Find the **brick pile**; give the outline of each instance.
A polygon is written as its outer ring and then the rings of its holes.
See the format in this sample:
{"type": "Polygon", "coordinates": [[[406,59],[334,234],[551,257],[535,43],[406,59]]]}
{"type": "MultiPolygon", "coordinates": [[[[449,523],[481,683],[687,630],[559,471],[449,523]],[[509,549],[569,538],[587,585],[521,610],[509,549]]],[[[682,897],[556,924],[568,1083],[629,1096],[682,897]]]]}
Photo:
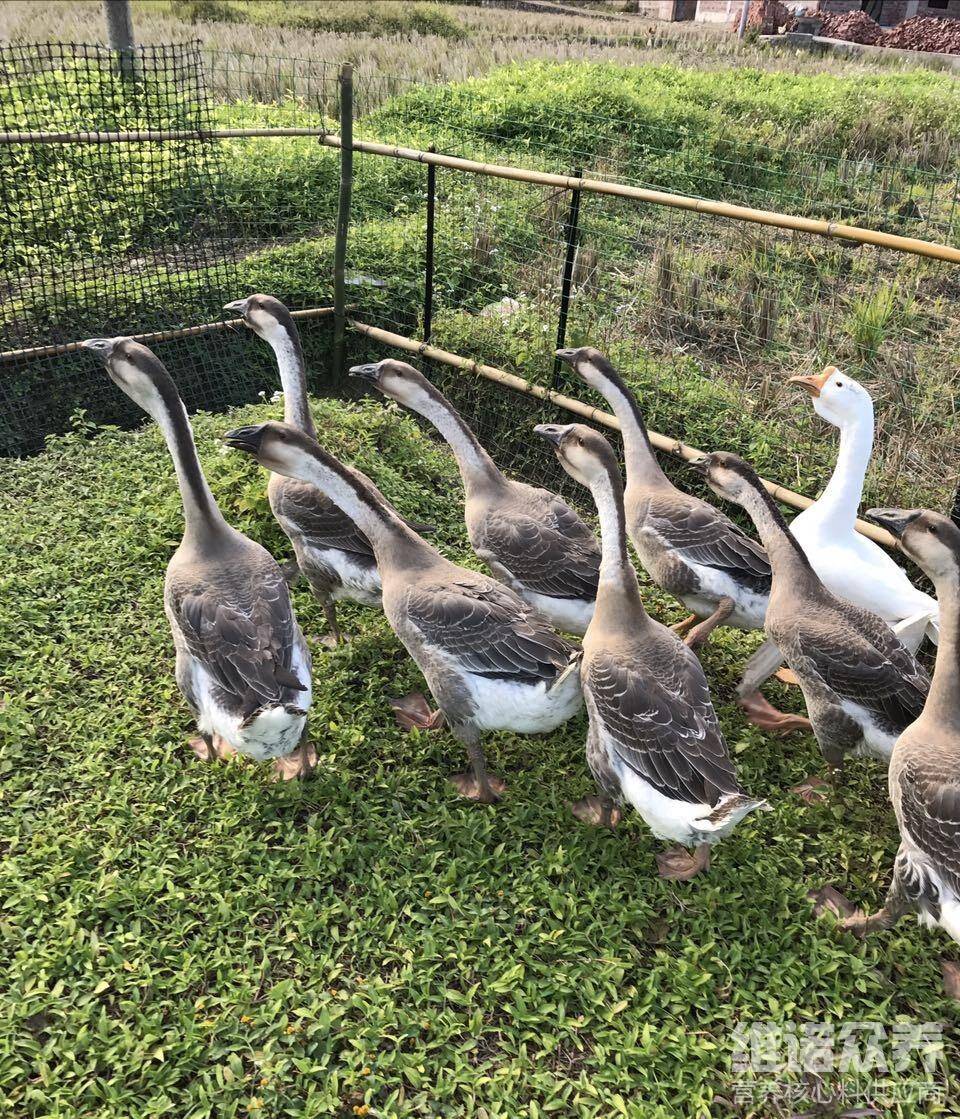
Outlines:
{"type": "Polygon", "coordinates": [[[783,3],[778,0],[760,0],[760,2],[751,5],[747,22],[748,29],[755,30],[762,35],[777,34],[781,28],[792,29],[794,20],[792,11],[783,3]]]}
{"type": "Polygon", "coordinates": [[[916,16],[903,22],[887,32],[883,40],[883,46],[921,51],[960,54],[960,21],[923,16],[916,16]]]}
{"type": "Polygon", "coordinates": [[[878,45],[884,42],[884,33],[879,24],[864,11],[855,11],[844,13],[825,13],[822,17],[820,35],[866,45],[878,45]]]}

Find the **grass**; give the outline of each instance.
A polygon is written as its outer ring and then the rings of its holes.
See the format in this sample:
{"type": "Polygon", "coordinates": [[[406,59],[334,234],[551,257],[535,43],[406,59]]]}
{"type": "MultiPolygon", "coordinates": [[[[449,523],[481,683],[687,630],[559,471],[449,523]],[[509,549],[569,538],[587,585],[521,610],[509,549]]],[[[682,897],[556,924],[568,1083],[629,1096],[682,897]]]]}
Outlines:
{"type": "MultiPolygon", "coordinates": [[[[757,639],[723,631],[703,657],[724,727],[746,788],[770,799],[774,811],[752,817],[718,850],[709,876],[690,885],[668,884],[652,873],[656,844],[634,816],[612,837],[575,826],[564,803],[588,790],[582,716],[546,739],[498,735],[489,745],[494,765],[509,778],[509,796],[493,811],[453,800],[442,780],[462,759],[448,734],[406,735],[394,724],[385,698],[423,683],[379,613],[345,608],[351,643],[331,653],[314,643],[316,696],[311,724],[322,764],[308,784],[276,787],[255,764],[200,765],[185,748],[191,720],[173,685],[171,638],[161,609],[163,569],[181,531],[178,499],[160,434],[151,427],[133,432],[79,430],[30,460],[0,464],[0,716],[5,978],[0,997],[0,1114],[19,1117],[236,1116],[624,1116],[646,1119],[733,1114],[732,1030],[749,1020],[945,1022],[950,1059],[957,1058],[957,1009],[941,996],[937,957],[957,950],[910,922],[861,944],[812,917],[805,891],[831,881],[864,906],[880,900],[898,840],[879,766],[855,761],[830,801],[808,806],[787,790],[822,765],[812,738],[775,741],[744,725],[731,699],[738,670],[757,639]]],[[[328,447],[369,471],[405,513],[435,523],[445,553],[470,563],[461,518],[461,495],[453,462],[406,415],[372,400],[351,406],[327,400],[314,404],[328,447]]],[[[266,508],[263,472],[239,456],[218,454],[218,434],[278,410],[262,403],[224,415],[197,415],[197,445],[227,518],[282,556],[288,549],[266,508]]],[[[322,611],[301,587],[294,598],[303,627],[313,640],[323,632],[322,611]]],[[[646,586],[650,610],[671,622],[681,611],[646,586]]],[[[883,1109],[889,1116],[927,1113],[904,1104],[883,1109]]],[[[773,699],[796,707],[796,696],[774,688],[773,699]]]]}

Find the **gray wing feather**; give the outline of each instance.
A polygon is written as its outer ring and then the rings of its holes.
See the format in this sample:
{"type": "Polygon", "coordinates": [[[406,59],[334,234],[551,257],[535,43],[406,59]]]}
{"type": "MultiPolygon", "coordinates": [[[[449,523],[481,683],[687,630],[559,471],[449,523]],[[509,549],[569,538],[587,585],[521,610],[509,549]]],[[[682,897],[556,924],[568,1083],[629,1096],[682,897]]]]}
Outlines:
{"type": "Polygon", "coordinates": [[[713,806],[726,794],[741,792],[710,698],[707,682],[696,658],[678,643],[674,650],[665,643],[651,663],[617,657],[604,653],[590,657],[583,671],[584,684],[607,734],[622,761],[664,796],[689,803],[706,803],[713,806]]]}
{"type": "Polygon", "coordinates": [[[930,760],[917,758],[906,763],[899,777],[900,808],[904,826],[911,839],[930,860],[956,893],[960,897],[960,775],[955,770],[934,764],[930,760]]]}
{"type": "Polygon", "coordinates": [[[479,577],[476,581],[468,580],[411,586],[407,592],[406,606],[409,620],[420,632],[425,642],[455,658],[470,672],[477,675],[520,682],[554,681],[569,664],[574,650],[514,592],[494,581],[479,577]]]}

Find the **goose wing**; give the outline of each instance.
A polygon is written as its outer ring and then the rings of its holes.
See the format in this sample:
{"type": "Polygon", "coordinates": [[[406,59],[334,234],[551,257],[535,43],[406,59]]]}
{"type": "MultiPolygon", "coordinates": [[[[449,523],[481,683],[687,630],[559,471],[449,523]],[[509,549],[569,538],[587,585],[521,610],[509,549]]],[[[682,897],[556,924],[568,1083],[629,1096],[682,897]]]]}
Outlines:
{"type": "Polygon", "coordinates": [[[836,620],[809,615],[799,619],[794,644],[801,655],[830,688],[841,697],[855,702],[881,716],[891,725],[902,730],[921,714],[929,688],[929,676],[882,621],[869,613],[845,603],[839,605],[840,618],[848,624],[836,624],[836,620]]]}
{"type": "Polygon", "coordinates": [[[711,701],[706,679],[694,655],[683,647],[671,648],[667,642],[659,642],[643,659],[620,657],[604,652],[590,657],[583,673],[585,687],[611,744],[622,762],[663,795],[673,800],[715,805],[724,794],[741,792],[711,701]]]}
{"type": "Polygon", "coordinates": [[[425,643],[455,659],[468,671],[479,676],[525,682],[554,681],[570,662],[573,650],[558,634],[512,591],[493,580],[480,577],[471,580],[464,571],[464,578],[429,584],[416,584],[407,590],[406,608],[409,619],[420,633],[425,643]]]}
{"type": "Polygon", "coordinates": [[[293,479],[284,479],[284,483],[278,490],[275,500],[276,515],[296,526],[297,530],[315,546],[334,549],[374,561],[374,553],[369,541],[355,523],[316,486],[293,479]]]}
{"type": "Polygon", "coordinates": [[[253,572],[232,570],[231,576],[209,581],[186,577],[172,580],[167,599],[191,655],[205,668],[217,686],[245,718],[272,704],[296,703],[297,693],[307,690],[293,669],[294,650],[300,646],[307,655],[290,601],[288,590],[278,567],[272,561],[253,572]]]}
{"type": "Polygon", "coordinates": [[[771,575],[769,559],[764,548],[712,505],[688,495],[678,494],[653,497],[649,502],[644,524],[660,536],[688,562],[724,571],[747,583],[758,593],[769,592],[771,575]]]}
{"type": "Polygon", "coordinates": [[[527,502],[523,508],[506,510],[501,506],[493,508],[483,521],[478,546],[488,552],[528,589],[541,594],[561,598],[592,601],[596,597],[599,571],[600,551],[593,533],[575,512],[560,499],[547,491],[534,491],[536,502],[527,502]]]}
{"type": "Polygon", "coordinates": [[[960,896],[960,776],[953,767],[938,758],[932,749],[927,756],[919,755],[908,760],[899,776],[900,809],[903,827],[913,842],[930,860],[956,893],[960,896]]]}

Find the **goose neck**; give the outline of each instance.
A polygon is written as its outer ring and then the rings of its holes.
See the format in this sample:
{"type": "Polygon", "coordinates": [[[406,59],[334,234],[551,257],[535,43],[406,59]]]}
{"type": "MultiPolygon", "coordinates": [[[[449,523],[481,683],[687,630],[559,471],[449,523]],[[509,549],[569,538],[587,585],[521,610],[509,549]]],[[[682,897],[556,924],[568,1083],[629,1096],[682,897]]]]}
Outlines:
{"type": "Polygon", "coordinates": [[[648,435],[646,424],[634,395],[618,375],[611,371],[601,375],[601,392],[613,410],[621,429],[628,486],[632,488],[640,485],[646,488],[653,486],[670,486],[669,482],[662,470],[648,435]]]}
{"type": "Polygon", "coordinates": [[[814,585],[820,583],[810,563],[799,543],[793,535],[772,497],[761,484],[759,488],[751,486],[742,504],[754,524],[761,543],[769,556],[774,585],[779,584],[783,586],[814,585]]]}
{"type": "Polygon", "coordinates": [[[934,581],[939,605],[940,629],[936,659],[931,688],[924,712],[924,717],[932,717],[953,727],[960,728],[960,704],[957,699],[960,694],[960,566],[949,574],[934,581]]]}
{"type": "Polygon", "coordinates": [[[601,557],[595,618],[600,624],[623,625],[625,605],[643,611],[638,582],[628,554],[622,481],[616,468],[611,464],[605,472],[592,483],[591,490],[598,512],[601,540],[601,557]]]}
{"type": "Polygon", "coordinates": [[[200,538],[227,532],[227,526],[203,473],[198,456],[191,426],[184,406],[178,395],[173,394],[170,399],[163,398],[160,405],[151,412],[163,435],[173,462],[180,492],[185,521],[185,535],[200,538]]]}
{"type": "Polygon", "coordinates": [[[305,361],[299,335],[279,326],[269,334],[267,339],[276,356],[284,401],[284,421],[300,430],[312,438],[316,438],[316,430],[308,400],[305,361]]]}
{"type": "Polygon", "coordinates": [[[864,482],[872,451],[873,435],[873,414],[857,416],[840,424],[840,443],[836,465],[827,485],[817,504],[822,516],[831,520],[838,527],[853,528],[861,500],[864,482]]]}
{"type": "Polygon", "coordinates": [[[494,485],[504,480],[501,472],[469,426],[444,396],[434,389],[428,394],[423,394],[408,405],[430,422],[449,445],[456,459],[467,494],[473,490],[494,485]]]}

